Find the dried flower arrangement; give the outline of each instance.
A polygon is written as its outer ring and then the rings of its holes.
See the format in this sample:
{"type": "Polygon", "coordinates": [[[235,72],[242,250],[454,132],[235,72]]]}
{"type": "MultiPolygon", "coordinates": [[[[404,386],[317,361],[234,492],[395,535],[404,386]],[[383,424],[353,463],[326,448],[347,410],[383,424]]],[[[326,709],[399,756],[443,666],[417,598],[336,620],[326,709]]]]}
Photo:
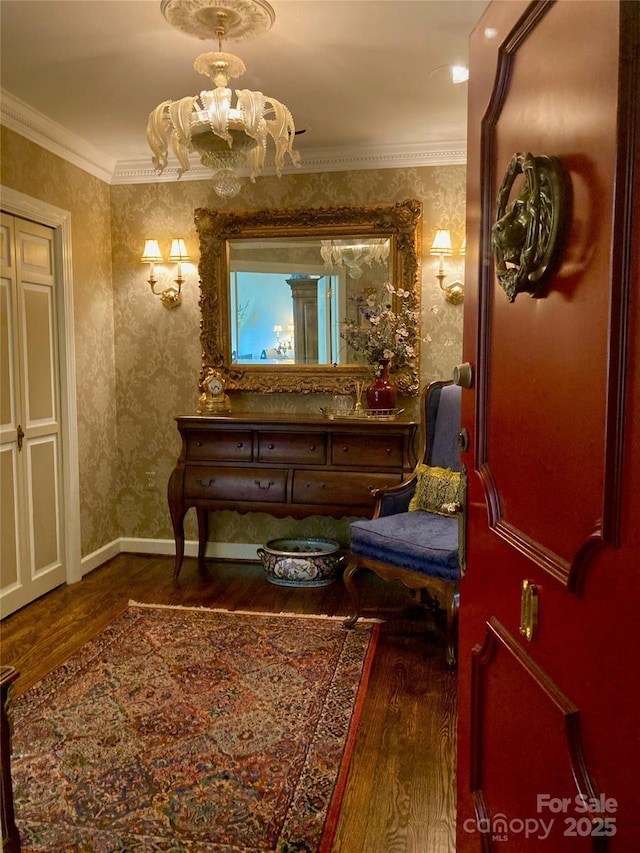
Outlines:
{"type": "Polygon", "coordinates": [[[419,318],[415,294],[399,288],[395,289],[391,283],[385,283],[380,289],[368,288],[349,298],[357,305],[357,319],[344,319],[340,327],[340,334],[354,354],[355,358],[370,365],[377,376],[380,371],[380,361],[389,360],[391,371],[396,372],[406,367],[414,367],[417,357],[417,334],[419,318]]]}

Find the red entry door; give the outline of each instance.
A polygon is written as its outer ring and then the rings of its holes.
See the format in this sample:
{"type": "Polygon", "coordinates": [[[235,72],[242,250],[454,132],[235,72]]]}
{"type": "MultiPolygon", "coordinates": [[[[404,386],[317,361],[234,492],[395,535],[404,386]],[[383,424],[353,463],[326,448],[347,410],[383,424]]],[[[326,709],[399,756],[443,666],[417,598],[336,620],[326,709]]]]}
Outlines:
{"type": "Polygon", "coordinates": [[[459,689],[460,694],[457,851],[632,851],[640,841],[639,727],[640,523],[640,266],[639,61],[640,3],[609,0],[538,2],[492,2],[471,37],[468,134],[467,263],[463,358],[473,366],[473,385],[463,392],[463,425],[470,437],[462,458],[468,472],[467,571],[461,586],[459,689]]]}

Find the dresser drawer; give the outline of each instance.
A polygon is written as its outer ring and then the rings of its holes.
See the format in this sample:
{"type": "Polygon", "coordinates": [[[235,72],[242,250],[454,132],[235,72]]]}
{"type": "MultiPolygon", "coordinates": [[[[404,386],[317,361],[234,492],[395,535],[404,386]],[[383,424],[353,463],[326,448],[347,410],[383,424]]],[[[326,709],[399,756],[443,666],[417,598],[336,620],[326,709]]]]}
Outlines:
{"type": "Polygon", "coordinates": [[[187,452],[187,460],[238,461],[252,461],[252,433],[248,430],[194,430],[188,432],[186,436],[187,452]]]}
{"type": "Polygon", "coordinates": [[[395,467],[402,468],[403,462],[404,441],[402,435],[375,435],[371,436],[354,434],[337,435],[333,435],[332,455],[332,465],[350,466],[361,468],[367,466],[374,467],[395,467]]]}
{"type": "Polygon", "coordinates": [[[184,494],[186,498],[212,500],[260,502],[286,502],[287,470],[247,468],[217,468],[206,466],[186,466],[184,481],[184,494]]]}
{"type": "Polygon", "coordinates": [[[297,463],[325,465],[326,460],[326,446],[324,433],[302,433],[263,432],[258,435],[258,461],[262,462],[297,463]]]}
{"type": "Polygon", "coordinates": [[[304,504],[361,506],[374,503],[371,493],[373,489],[397,484],[401,482],[402,474],[389,474],[349,472],[295,471],[293,483],[293,502],[304,504]]]}

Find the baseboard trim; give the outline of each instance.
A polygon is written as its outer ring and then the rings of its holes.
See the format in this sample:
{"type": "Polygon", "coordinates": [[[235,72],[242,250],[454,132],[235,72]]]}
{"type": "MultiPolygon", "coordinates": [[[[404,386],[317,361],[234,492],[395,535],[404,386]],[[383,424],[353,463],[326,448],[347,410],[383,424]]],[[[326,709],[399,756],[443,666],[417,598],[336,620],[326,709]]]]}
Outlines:
{"type": "MultiPolygon", "coordinates": [[[[167,540],[122,537],[114,540],[101,548],[82,558],[82,577],[86,574],[121,553],[131,553],[174,556],[175,552],[175,544],[173,540],[167,540]]],[[[258,545],[249,543],[208,542],[205,556],[209,558],[257,562],[257,552],[258,545]]],[[[198,548],[198,543],[194,540],[185,542],[185,556],[192,557],[197,556],[198,548]]]]}
{"type": "Polygon", "coordinates": [[[118,555],[121,551],[120,544],[120,540],[113,540],[112,542],[86,556],[82,557],[81,564],[81,575],[82,577],[109,560],[118,555]]]}

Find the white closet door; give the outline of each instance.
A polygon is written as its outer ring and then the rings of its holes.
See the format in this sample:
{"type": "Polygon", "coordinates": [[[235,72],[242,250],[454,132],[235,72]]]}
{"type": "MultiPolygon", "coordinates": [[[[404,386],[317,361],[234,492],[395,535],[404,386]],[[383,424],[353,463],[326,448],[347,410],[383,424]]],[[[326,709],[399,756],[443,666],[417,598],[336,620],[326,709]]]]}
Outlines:
{"type": "Polygon", "coordinates": [[[1,475],[0,511],[0,608],[4,617],[64,582],[67,578],[64,560],[59,377],[53,229],[3,214],[0,229],[1,268],[0,299],[1,326],[0,337],[0,453],[1,475]]]}

